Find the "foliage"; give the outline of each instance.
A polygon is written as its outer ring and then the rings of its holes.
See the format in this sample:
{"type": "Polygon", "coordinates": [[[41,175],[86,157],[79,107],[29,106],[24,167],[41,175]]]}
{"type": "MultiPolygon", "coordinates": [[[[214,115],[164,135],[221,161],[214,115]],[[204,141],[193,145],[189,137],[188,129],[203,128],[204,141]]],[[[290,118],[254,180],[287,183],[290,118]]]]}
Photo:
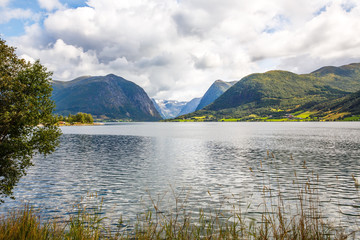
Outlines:
{"type": "Polygon", "coordinates": [[[94,122],[94,120],[91,114],[79,112],[75,115],[70,114],[66,117],[62,116],[63,115],[56,116],[57,122],[62,121],[70,123],[75,123],[90,124],[94,122]]]}
{"type": "Polygon", "coordinates": [[[346,117],[342,120],[345,121],[360,121],[360,115],[356,115],[354,116],[346,117]]]}
{"type": "Polygon", "coordinates": [[[345,97],[344,98],[336,99],[327,103],[320,104],[314,107],[315,108],[319,110],[319,111],[316,115],[316,116],[321,117],[325,119],[330,119],[335,117],[332,116],[339,116],[334,120],[339,119],[343,119],[345,116],[345,119],[351,120],[355,120],[355,118],[351,116],[353,116],[360,115],[360,91],[358,91],[345,97]]]}
{"type": "Polygon", "coordinates": [[[54,103],[50,100],[52,90],[50,82],[51,73],[37,61],[32,64],[26,62],[16,56],[15,49],[6,45],[4,41],[0,39],[0,196],[3,198],[7,196],[12,196],[12,190],[22,176],[26,174],[25,170],[32,164],[31,160],[34,155],[38,153],[46,155],[54,151],[59,142],[58,139],[61,133],[59,129],[55,126],[55,119],[52,114],[54,107],[54,103]]]}

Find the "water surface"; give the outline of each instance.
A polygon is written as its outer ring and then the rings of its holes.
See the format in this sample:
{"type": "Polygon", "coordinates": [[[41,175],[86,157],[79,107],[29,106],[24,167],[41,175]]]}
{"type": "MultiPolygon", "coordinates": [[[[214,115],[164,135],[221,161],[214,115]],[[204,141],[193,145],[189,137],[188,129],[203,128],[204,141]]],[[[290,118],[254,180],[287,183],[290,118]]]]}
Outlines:
{"type": "Polygon", "coordinates": [[[241,123],[127,123],[91,126],[62,127],[63,134],[60,147],[51,155],[46,158],[38,157],[34,159],[35,165],[28,170],[28,175],[24,177],[15,189],[16,200],[8,200],[0,208],[2,213],[27,201],[37,208],[41,208],[44,216],[55,216],[68,212],[74,204],[89,193],[95,193],[104,198],[104,215],[114,220],[121,215],[126,219],[135,219],[138,213],[149,207],[149,195],[156,201],[163,198],[162,205],[166,207],[174,205],[170,198],[172,189],[176,194],[188,195],[188,208],[195,212],[200,208],[220,208],[227,209],[226,200],[245,207],[252,203],[246,214],[255,216],[259,211],[263,186],[268,184],[276,193],[280,188],[287,205],[292,204],[298,193],[298,186],[310,179],[327,217],[340,220],[347,226],[358,226],[360,213],[360,190],[354,186],[351,175],[360,175],[360,122],[339,122],[241,123]]]}

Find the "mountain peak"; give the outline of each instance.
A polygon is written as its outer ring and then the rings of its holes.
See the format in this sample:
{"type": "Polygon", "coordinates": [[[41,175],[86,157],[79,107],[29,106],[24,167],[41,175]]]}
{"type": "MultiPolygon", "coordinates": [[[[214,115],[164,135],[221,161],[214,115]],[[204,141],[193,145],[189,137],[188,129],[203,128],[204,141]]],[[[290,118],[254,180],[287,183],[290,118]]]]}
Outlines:
{"type": "Polygon", "coordinates": [[[205,107],[213,102],[227,90],[236,83],[236,81],[230,82],[226,82],[222,80],[216,80],[210,87],[204,95],[200,101],[200,102],[197,107],[196,110],[199,110],[205,107]]]}
{"type": "Polygon", "coordinates": [[[87,77],[81,77],[71,81],[65,82],[53,81],[53,99],[56,104],[56,110],[55,112],[63,115],[74,114],[81,112],[89,113],[99,118],[121,119],[125,120],[146,121],[157,120],[162,119],[151,101],[143,89],[134,83],[113,74],[109,74],[105,76],[87,77]]]}
{"type": "Polygon", "coordinates": [[[339,67],[331,66],[325,66],[318,69],[312,72],[311,74],[314,74],[318,76],[324,76],[328,74],[333,74],[341,76],[350,77],[354,76],[352,75],[357,75],[360,71],[360,63],[351,63],[353,64],[344,65],[339,67]]]}
{"type": "Polygon", "coordinates": [[[286,71],[275,70],[262,73],[251,74],[243,78],[209,106],[204,109],[210,111],[212,115],[218,114],[218,116],[225,115],[234,118],[241,118],[253,114],[267,116],[281,115],[283,111],[291,112],[292,111],[296,112],[302,109],[310,109],[320,103],[326,103],[334,99],[341,98],[352,92],[360,90],[360,64],[350,64],[339,67],[327,66],[319,69],[309,74],[301,74],[301,75],[286,71]],[[279,111],[274,113],[274,109],[279,111]]]}
{"type": "Polygon", "coordinates": [[[122,78],[112,73],[109,74],[107,74],[106,77],[115,78],[122,78]]]}

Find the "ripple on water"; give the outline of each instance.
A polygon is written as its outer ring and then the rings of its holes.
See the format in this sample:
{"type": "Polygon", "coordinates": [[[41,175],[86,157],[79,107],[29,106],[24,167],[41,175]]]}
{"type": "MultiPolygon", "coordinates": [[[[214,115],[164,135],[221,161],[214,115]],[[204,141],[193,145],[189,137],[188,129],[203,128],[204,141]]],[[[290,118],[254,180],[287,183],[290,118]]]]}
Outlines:
{"type": "Polygon", "coordinates": [[[310,181],[309,185],[313,192],[312,197],[319,200],[322,209],[327,218],[336,219],[349,225],[357,224],[360,213],[360,189],[355,187],[350,174],[360,175],[360,123],[245,123],[223,124],[219,123],[179,124],[155,123],[135,123],[104,126],[62,128],[64,134],[61,138],[61,144],[55,153],[46,158],[38,157],[34,159],[35,166],[30,168],[27,175],[20,182],[15,191],[16,200],[9,200],[1,206],[1,211],[5,212],[9,209],[20,206],[24,202],[30,202],[46,216],[57,216],[71,211],[73,205],[89,194],[95,192],[104,199],[103,214],[115,220],[122,215],[126,218],[135,219],[138,213],[151,206],[150,196],[156,204],[171,209],[174,205],[174,193],[185,201],[188,209],[195,212],[200,208],[229,210],[229,204],[235,204],[244,208],[249,216],[258,216],[261,212],[264,201],[273,205],[280,191],[286,204],[290,206],[298,199],[300,187],[310,181]],[[264,192],[264,186],[272,192],[264,192]]]}

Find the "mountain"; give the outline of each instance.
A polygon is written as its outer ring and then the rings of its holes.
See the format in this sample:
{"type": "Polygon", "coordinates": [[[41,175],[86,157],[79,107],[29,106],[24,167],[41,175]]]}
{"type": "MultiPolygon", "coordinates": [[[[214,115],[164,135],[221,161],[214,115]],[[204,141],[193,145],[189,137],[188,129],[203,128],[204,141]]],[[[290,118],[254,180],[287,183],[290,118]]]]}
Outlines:
{"type": "Polygon", "coordinates": [[[201,98],[195,98],[190,101],[183,107],[181,111],[177,116],[179,116],[191,113],[195,111],[201,100],[201,98]]]}
{"type": "Polygon", "coordinates": [[[360,91],[358,91],[346,97],[345,98],[344,100],[335,104],[331,106],[330,110],[332,111],[343,112],[348,112],[354,115],[360,115],[360,91]]]}
{"type": "Polygon", "coordinates": [[[350,120],[360,120],[360,91],[355,92],[343,98],[333,100],[333,101],[320,104],[313,108],[319,111],[313,116],[327,120],[335,120],[339,119],[350,120]]]}
{"type": "Polygon", "coordinates": [[[183,101],[169,100],[163,100],[151,99],[155,106],[155,107],[162,117],[164,119],[168,119],[176,117],[187,103],[188,102],[183,101]]]}
{"type": "Polygon", "coordinates": [[[351,93],[360,90],[360,64],[350,64],[339,67],[324,67],[309,74],[297,74],[285,71],[278,70],[248,75],[239,81],[212,103],[203,109],[194,113],[182,116],[183,119],[190,118],[197,119],[201,117],[206,120],[217,120],[233,118],[240,120],[246,120],[250,118],[262,119],[275,118],[281,118],[285,115],[289,115],[303,111],[317,111],[315,107],[321,104],[329,104],[338,99],[342,99],[351,93]]]}
{"type": "Polygon", "coordinates": [[[205,107],[213,102],[226,91],[238,81],[228,82],[227,82],[220,80],[216,80],[210,87],[206,92],[202,98],[196,109],[197,110],[199,110],[205,107]]]}
{"type": "Polygon", "coordinates": [[[359,89],[360,73],[360,63],[354,63],[338,67],[330,66],[323,67],[311,73],[310,75],[315,77],[322,78],[327,82],[327,84],[333,87],[347,91],[354,92],[359,89]]]}
{"type": "Polygon", "coordinates": [[[71,81],[53,81],[53,99],[56,105],[55,113],[63,115],[74,114],[78,112],[83,112],[93,114],[96,118],[111,119],[117,119],[137,121],[155,121],[161,119],[161,117],[155,108],[152,102],[143,89],[134,83],[116,75],[110,74],[106,76],[97,76],[93,77],[89,76],[81,77],[71,81]]]}
{"type": "Polygon", "coordinates": [[[322,78],[315,78],[310,75],[299,75],[290,72],[277,70],[264,73],[250,75],[244,78],[236,84],[215,101],[214,103],[206,108],[208,110],[218,110],[230,108],[241,107],[248,105],[253,108],[258,108],[272,106],[284,110],[294,108],[298,105],[312,102],[317,103],[320,101],[328,99],[328,97],[340,97],[345,95],[349,92],[344,91],[344,89],[339,89],[327,84],[322,78]]]}
{"type": "Polygon", "coordinates": [[[216,80],[210,87],[207,91],[202,98],[195,98],[188,102],[181,102],[173,100],[158,100],[152,99],[156,108],[163,118],[163,119],[167,119],[174,118],[178,116],[191,113],[196,111],[210,104],[228,89],[237,82],[225,82],[221,80],[216,80]]]}
{"type": "Polygon", "coordinates": [[[158,112],[163,120],[164,118],[165,120],[165,116],[162,114],[160,106],[158,105],[155,99],[151,98],[151,102],[152,101],[155,108],[158,112]]]}

